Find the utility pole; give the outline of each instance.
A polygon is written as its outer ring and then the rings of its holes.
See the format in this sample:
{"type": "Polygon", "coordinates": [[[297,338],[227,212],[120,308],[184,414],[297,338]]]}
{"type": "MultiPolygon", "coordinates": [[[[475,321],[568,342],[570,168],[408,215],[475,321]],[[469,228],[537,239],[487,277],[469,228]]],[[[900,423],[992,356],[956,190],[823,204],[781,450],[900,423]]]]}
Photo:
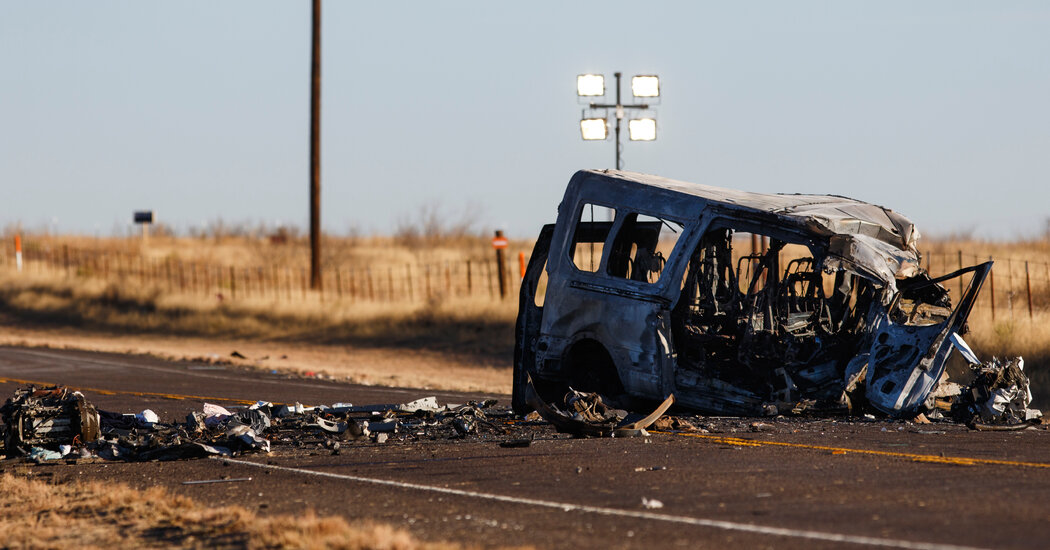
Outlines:
{"type": "Polygon", "coordinates": [[[310,135],[310,234],[311,256],[311,290],[322,290],[321,260],[320,193],[320,121],[321,57],[320,37],[321,27],[321,0],[312,0],[312,53],[311,76],[311,112],[310,135]]]}

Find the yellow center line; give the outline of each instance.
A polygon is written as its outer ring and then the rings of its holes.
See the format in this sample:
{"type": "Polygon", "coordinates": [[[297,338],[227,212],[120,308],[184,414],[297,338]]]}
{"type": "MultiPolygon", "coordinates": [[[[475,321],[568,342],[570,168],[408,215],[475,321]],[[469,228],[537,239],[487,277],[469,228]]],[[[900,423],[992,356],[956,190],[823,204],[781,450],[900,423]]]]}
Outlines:
{"type": "Polygon", "coordinates": [[[849,448],[774,441],[756,440],[734,437],[652,430],[652,433],[682,436],[708,440],[729,445],[753,447],[770,446],[826,451],[839,455],[852,454],[880,456],[909,459],[917,462],[962,465],[993,465],[1044,468],[1050,468],[1050,463],[1029,462],[967,457],[956,457],[874,450],[849,448]]]}
{"type": "MultiPolygon", "coordinates": [[[[101,395],[128,395],[142,397],[155,397],[176,400],[224,401],[248,405],[256,403],[256,400],[249,400],[223,397],[205,396],[186,395],[156,392],[128,391],[83,387],[64,385],[64,387],[74,390],[97,393],[101,395]]],[[[24,380],[4,377],[0,377],[0,383],[13,383],[25,385],[44,386],[53,386],[57,384],[45,382],[24,380]]],[[[273,403],[277,406],[285,403],[273,403]]]]}

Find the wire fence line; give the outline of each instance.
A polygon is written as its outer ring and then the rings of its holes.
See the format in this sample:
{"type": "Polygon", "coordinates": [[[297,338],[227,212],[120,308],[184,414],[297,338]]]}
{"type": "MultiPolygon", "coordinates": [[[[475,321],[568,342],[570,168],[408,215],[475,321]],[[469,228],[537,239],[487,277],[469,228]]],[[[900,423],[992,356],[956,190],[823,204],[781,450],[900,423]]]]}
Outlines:
{"type": "MultiPolygon", "coordinates": [[[[442,297],[467,297],[500,300],[499,268],[496,260],[467,259],[351,267],[329,267],[322,269],[322,291],[309,289],[309,270],[305,267],[286,265],[235,266],[167,258],[154,258],[131,252],[63,246],[27,247],[22,256],[23,269],[28,272],[101,280],[123,285],[152,287],[165,292],[204,296],[224,300],[260,299],[275,301],[333,301],[395,303],[423,302],[442,297]]],[[[1018,258],[987,256],[958,250],[954,251],[926,251],[922,253],[922,265],[934,278],[969,266],[991,260],[996,262],[974,307],[990,313],[993,321],[1032,318],[1038,313],[1050,311],[1050,262],[1018,258]]],[[[515,300],[520,288],[520,270],[529,256],[523,251],[516,255],[509,253],[504,261],[505,299],[515,300]]],[[[969,282],[971,274],[943,283],[957,302],[969,282]]],[[[15,270],[14,247],[6,242],[0,251],[0,269],[15,270]]]]}
{"type": "MultiPolygon", "coordinates": [[[[934,277],[948,274],[968,266],[992,260],[994,265],[975,304],[975,308],[987,310],[993,320],[1033,319],[1036,314],[1050,310],[1050,262],[1025,259],[979,255],[958,250],[952,252],[936,252],[928,251],[923,253],[923,266],[934,277]]],[[[973,276],[967,274],[955,280],[943,283],[952,295],[953,301],[957,301],[973,276]]]]}
{"type": "MultiPolygon", "coordinates": [[[[495,259],[483,260],[470,259],[378,265],[363,267],[328,267],[322,269],[322,290],[316,291],[309,288],[309,268],[289,265],[267,265],[239,266],[180,260],[172,257],[153,258],[133,253],[62,247],[28,248],[22,255],[23,270],[27,272],[106,281],[121,285],[150,287],[166,292],[233,300],[253,299],[296,302],[312,301],[422,302],[444,297],[468,297],[501,300],[499,275],[501,271],[495,259]]],[[[505,258],[503,268],[505,299],[515,299],[520,288],[519,263],[523,263],[525,256],[523,251],[518,258],[505,258]]],[[[16,270],[13,247],[6,247],[0,257],[0,269],[16,270]]]]}

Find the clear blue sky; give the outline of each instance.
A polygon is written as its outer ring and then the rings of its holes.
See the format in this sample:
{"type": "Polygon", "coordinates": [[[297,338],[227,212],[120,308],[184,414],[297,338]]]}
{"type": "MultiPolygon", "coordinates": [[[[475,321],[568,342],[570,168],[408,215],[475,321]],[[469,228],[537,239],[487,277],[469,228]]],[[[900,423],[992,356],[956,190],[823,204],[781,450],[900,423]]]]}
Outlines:
{"type": "MultiPolygon", "coordinates": [[[[587,72],[661,75],[658,141],[624,144],[625,169],[747,190],[842,194],[888,206],[914,219],[927,234],[966,231],[997,239],[1041,232],[1050,209],[1050,4],[1043,2],[490,2],[325,2],[323,11],[322,171],[323,225],[329,231],[387,232],[426,203],[440,203],[449,214],[476,216],[479,227],[504,227],[513,236],[530,236],[553,217],[566,181],[576,169],[612,167],[613,143],[580,140],[574,76],[587,72]]],[[[0,1],[0,224],[104,234],[127,225],[134,209],[149,208],[181,230],[213,219],[306,225],[308,210],[309,1],[33,2],[0,1]]]]}

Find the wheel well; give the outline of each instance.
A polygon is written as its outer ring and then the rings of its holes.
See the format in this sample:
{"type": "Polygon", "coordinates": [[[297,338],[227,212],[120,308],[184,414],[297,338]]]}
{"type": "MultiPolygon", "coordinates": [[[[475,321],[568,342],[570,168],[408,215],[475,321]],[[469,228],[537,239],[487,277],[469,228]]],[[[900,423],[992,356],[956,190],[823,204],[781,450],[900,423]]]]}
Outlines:
{"type": "Polygon", "coordinates": [[[616,396],[624,393],[624,389],[617,370],[615,363],[606,348],[599,341],[589,338],[584,338],[572,344],[565,354],[565,367],[569,377],[569,382],[573,389],[580,391],[597,392],[606,396],[616,396]]]}

